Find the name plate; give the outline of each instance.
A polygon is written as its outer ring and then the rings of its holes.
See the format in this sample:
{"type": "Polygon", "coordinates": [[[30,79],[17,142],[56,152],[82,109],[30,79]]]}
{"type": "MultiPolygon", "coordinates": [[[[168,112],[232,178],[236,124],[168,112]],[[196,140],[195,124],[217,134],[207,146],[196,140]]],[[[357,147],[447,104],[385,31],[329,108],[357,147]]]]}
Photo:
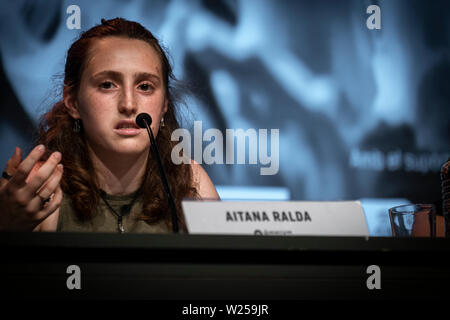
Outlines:
{"type": "Polygon", "coordinates": [[[338,201],[326,202],[292,201],[281,202],[273,201],[254,202],[248,201],[183,201],[182,206],[189,234],[230,234],[253,235],[294,235],[347,236],[370,236],[363,209],[359,201],[338,201]]]}

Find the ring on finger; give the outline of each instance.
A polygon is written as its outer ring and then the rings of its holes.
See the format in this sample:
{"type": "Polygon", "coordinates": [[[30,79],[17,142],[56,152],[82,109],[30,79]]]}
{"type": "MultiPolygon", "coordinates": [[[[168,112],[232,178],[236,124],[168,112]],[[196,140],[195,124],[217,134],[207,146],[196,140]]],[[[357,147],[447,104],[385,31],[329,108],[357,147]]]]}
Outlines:
{"type": "Polygon", "coordinates": [[[41,199],[42,203],[42,205],[46,205],[44,204],[48,202],[51,200],[53,194],[46,198],[43,197],[39,194],[36,195],[41,199]]]}
{"type": "Polygon", "coordinates": [[[8,180],[10,180],[12,177],[12,175],[8,174],[6,171],[6,170],[2,172],[2,177],[8,180]]]}

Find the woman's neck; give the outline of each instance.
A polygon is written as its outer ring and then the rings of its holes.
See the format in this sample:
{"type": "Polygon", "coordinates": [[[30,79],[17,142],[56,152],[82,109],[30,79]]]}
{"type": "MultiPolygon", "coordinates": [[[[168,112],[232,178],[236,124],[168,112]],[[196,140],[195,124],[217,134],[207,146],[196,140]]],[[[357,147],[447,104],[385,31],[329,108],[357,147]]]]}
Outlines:
{"type": "Polygon", "coordinates": [[[148,154],[146,153],[135,155],[105,156],[101,157],[90,149],[89,151],[94,168],[97,174],[97,177],[100,189],[111,195],[120,195],[131,194],[140,188],[147,164],[148,154]]]}

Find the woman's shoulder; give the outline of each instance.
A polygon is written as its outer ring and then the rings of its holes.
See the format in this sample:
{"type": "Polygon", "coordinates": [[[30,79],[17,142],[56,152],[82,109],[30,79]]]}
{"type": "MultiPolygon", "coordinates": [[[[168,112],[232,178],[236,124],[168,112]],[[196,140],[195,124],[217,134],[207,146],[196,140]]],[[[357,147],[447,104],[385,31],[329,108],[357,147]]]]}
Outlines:
{"type": "Polygon", "coordinates": [[[209,176],[202,166],[195,161],[196,160],[191,160],[191,168],[193,176],[193,182],[195,189],[196,187],[197,192],[202,199],[220,199],[215,187],[209,176]]]}

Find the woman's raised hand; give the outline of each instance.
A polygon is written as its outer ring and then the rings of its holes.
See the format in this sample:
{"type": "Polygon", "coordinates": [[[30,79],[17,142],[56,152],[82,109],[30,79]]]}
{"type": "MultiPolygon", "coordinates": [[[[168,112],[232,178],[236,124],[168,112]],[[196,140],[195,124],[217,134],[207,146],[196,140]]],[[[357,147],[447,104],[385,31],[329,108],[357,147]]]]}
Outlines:
{"type": "Polygon", "coordinates": [[[46,162],[39,161],[46,151],[44,145],[39,145],[32,150],[26,159],[22,161],[21,149],[16,147],[14,154],[8,161],[2,177],[0,180],[0,230],[15,230],[32,231],[44,220],[60,206],[62,199],[62,191],[60,187],[60,182],[63,172],[62,164],[58,164],[61,160],[61,154],[57,152],[52,153],[46,162]]]}

